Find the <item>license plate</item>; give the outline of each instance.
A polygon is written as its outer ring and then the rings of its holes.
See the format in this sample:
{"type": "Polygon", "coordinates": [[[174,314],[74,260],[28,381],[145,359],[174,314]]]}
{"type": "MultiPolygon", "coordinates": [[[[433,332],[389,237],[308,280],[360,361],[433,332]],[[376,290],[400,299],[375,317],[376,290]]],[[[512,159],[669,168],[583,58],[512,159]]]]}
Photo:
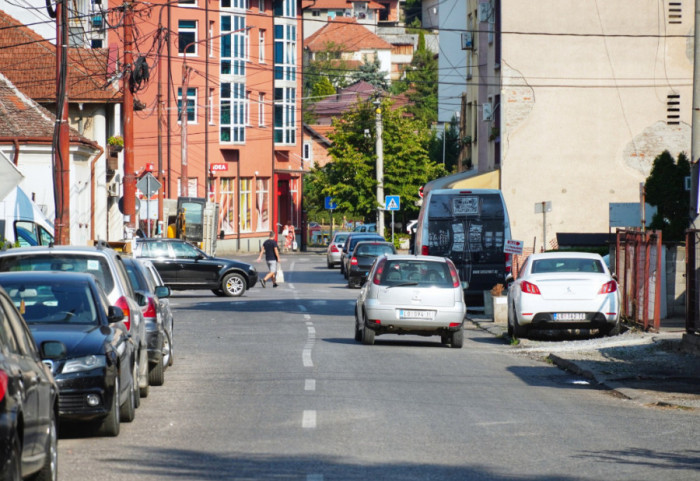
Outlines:
{"type": "Polygon", "coordinates": [[[555,313],[553,317],[555,321],[581,321],[586,320],[586,313],[555,313]]]}
{"type": "Polygon", "coordinates": [[[413,310],[399,310],[399,319],[419,319],[432,320],[434,317],[435,311],[413,310]]]}

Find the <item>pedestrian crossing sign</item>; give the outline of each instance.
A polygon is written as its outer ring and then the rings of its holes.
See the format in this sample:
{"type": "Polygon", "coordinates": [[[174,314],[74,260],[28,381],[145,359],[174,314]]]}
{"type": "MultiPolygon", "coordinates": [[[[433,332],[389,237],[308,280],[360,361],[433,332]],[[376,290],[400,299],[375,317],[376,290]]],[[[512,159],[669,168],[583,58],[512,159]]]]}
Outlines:
{"type": "Polygon", "coordinates": [[[385,210],[392,211],[396,211],[400,210],[400,196],[386,196],[385,201],[385,210]]]}

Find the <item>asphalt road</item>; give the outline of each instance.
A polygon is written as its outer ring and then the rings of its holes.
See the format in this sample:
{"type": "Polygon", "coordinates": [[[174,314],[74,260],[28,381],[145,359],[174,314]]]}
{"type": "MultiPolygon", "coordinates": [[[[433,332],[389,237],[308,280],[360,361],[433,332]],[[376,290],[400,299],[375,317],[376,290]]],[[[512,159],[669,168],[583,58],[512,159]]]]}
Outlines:
{"type": "Polygon", "coordinates": [[[119,438],[63,436],[59,443],[59,480],[307,480],[580,480],[700,480],[699,417],[693,413],[635,408],[551,365],[512,354],[510,345],[467,324],[464,348],[459,350],[440,345],[439,338],[380,336],[373,347],[353,341],[353,305],[358,291],[347,289],[338,270],[328,271],[324,256],[301,255],[284,258],[286,282],[276,289],[256,287],[237,299],[219,298],[206,291],[176,292],[172,298],[176,316],[175,363],[166,373],[165,386],[151,388],[150,396],[143,400],[133,423],[123,425],[119,438]]]}

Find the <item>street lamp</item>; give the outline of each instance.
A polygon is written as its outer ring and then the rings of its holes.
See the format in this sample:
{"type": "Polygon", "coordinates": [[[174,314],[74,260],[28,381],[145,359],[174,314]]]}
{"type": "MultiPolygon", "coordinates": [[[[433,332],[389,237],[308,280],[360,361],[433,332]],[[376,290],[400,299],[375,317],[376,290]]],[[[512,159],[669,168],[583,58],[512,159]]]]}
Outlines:
{"type": "MultiPolygon", "coordinates": [[[[186,44],[183,50],[182,79],[182,84],[181,103],[179,117],[181,125],[181,176],[180,195],[188,193],[188,174],[187,170],[188,164],[187,152],[188,148],[187,141],[187,128],[188,120],[187,116],[188,104],[187,92],[189,83],[189,75],[192,69],[187,66],[187,50],[194,45],[237,33],[250,30],[254,27],[249,26],[204,39],[186,44]]],[[[209,177],[208,158],[205,158],[205,198],[209,196],[208,175],[209,177]]],[[[205,129],[208,133],[208,119],[205,119],[205,129]]],[[[208,92],[205,92],[206,100],[205,104],[208,105],[208,92]]]]}

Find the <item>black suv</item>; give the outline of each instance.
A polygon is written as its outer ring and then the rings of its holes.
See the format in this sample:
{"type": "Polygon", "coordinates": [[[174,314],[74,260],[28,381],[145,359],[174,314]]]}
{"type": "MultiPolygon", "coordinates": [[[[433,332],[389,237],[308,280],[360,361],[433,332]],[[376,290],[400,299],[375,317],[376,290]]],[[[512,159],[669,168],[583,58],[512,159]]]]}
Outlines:
{"type": "Polygon", "coordinates": [[[254,287],[258,280],[258,274],[254,266],[246,263],[234,260],[209,256],[193,245],[185,241],[177,239],[137,239],[134,257],[145,258],[151,261],[158,271],[164,283],[172,289],[176,290],[197,289],[211,289],[216,295],[234,297],[241,296],[248,289],[254,287]]]}

